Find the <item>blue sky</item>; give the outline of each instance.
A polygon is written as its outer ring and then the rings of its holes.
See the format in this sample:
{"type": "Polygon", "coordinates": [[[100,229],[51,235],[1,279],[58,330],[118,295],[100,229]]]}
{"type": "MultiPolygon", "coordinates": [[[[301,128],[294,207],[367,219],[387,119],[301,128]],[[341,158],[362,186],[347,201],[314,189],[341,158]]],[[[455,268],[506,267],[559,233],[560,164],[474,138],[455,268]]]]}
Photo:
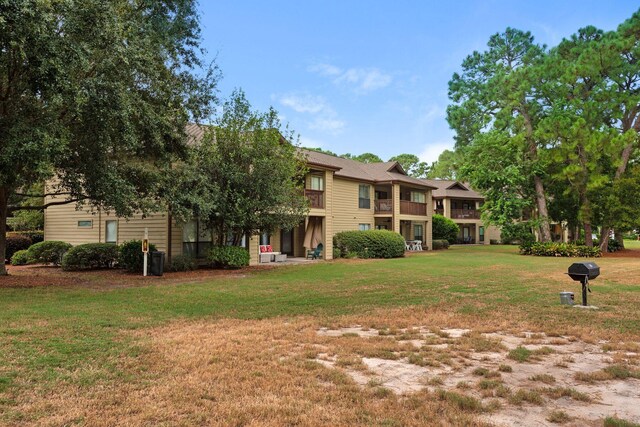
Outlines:
{"type": "Polygon", "coordinates": [[[263,111],[272,105],[300,136],[301,145],[324,148],[339,153],[375,152],[385,160],[396,154],[412,153],[429,162],[436,160],[440,152],[453,146],[452,132],[446,123],[447,84],[454,72],[459,71],[462,60],[474,50],[483,50],[490,35],[501,32],[508,26],[530,31],[538,42],[552,46],[588,24],[611,31],[636,11],[640,5],[632,1],[518,1],[428,1],[328,0],[200,1],[203,44],[212,60],[215,56],[223,74],[219,89],[224,98],[235,88],[242,88],[253,106],[263,111]]]}

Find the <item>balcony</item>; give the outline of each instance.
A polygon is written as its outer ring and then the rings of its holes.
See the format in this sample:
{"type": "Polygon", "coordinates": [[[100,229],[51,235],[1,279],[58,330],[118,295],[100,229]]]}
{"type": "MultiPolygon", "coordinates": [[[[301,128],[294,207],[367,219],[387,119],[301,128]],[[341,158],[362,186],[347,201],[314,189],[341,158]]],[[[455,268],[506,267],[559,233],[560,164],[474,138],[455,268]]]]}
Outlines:
{"type": "Polygon", "coordinates": [[[400,214],[412,215],[423,216],[427,216],[427,204],[425,203],[413,202],[404,200],[400,200],[400,214]]]}
{"type": "Polygon", "coordinates": [[[374,212],[377,214],[392,214],[393,212],[393,200],[391,199],[379,199],[374,201],[374,212]]]}
{"type": "Polygon", "coordinates": [[[310,202],[310,208],[319,209],[324,209],[324,191],[319,190],[315,190],[305,189],[304,193],[310,202]]]}
{"type": "Polygon", "coordinates": [[[442,208],[436,208],[435,210],[434,208],[434,213],[440,215],[444,215],[444,209],[442,208]]]}
{"type": "Polygon", "coordinates": [[[481,217],[481,212],[478,210],[472,209],[474,210],[464,209],[452,209],[451,212],[451,218],[454,219],[480,219],[481,217]]]}

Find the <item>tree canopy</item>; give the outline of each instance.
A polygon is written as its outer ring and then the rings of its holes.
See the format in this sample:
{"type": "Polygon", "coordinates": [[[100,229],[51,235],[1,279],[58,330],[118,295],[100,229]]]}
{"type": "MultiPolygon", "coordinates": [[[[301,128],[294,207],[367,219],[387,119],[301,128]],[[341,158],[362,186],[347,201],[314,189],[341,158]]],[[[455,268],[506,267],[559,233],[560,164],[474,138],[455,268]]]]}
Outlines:
{"type": "Polygon", "coordinates": [[[536,44],[530,33],[510,28],[491,37],[486,51],[471,53],[462,64],[462,73],[455,73],[450,83],[451,104],[448,109],[448,120],[456,134],[456,154],[460,159],[457,169],[463,179],[468,179],[474,187],[483,192],[487,201],[484,206],[485,217],[495,224],[506,225],[522,218],[526,212],[533,212],[541,239],[549,240],[548,222],[552,220],[569,225],[573,239],[579,238],[578,224],[582,227],[587,244],[591,244],[592,230],[597,226],[601,228],[600,245],[605,250],[611,230],[626,231],[635,221],[631,213],[635,202],[621,195],[623,190],[635,194],[637,172],[632,166],[638,163],[640,119],[640,11],[636,13],[614,31],[606,32],[593,27],[584,27],[551,49],[536,44]]]}
{"type": "Polygon", "coordinates": [[[185,220],[195,217],[213,231],[218,245],[224,245],[228,242],[238,245],[243,237],[263,233],[272,233],[278,229],[291,229],[301,223],[308,211],[308,202],[304,194],[304,178],[307,170],[304,159],[294,144],[295,133],[280,124],[277,112],[272,109],[264,113],[253,110],[244,93],[237,89],[223,105],[222,113],[205,132],[204,139],[193,147],[187,160],[176,167],[171,191],[175,193],[168,198],[173,201],[171,210],[175,217],[185,220]]]}
{"type": "MultiPolygon", "coordinates": [[[[21,209],[25,199],[34,196],[42,199],[43,194],[27,194],[24,189],[56,177],[55,184],[45,189],[46,205],[26,207],[32,210],[62,203],[88,204],[126,216],[136,211],[148,211],[157,207],[161,198],[163,173],[176,157],[184,156],[185,126],[188,120],[198,120],[209,116],[216,96],[217,69],[203,62],[199,42],[200,32],[196,0],[116,1],[86,0],[80,5],[74,1],[3,1],[0,23],[0,184],[0,257],[4,259],[6,218],[11,211],[21,209]]],[[[0,274],[7,274],[2,262],[0,274]]]]}

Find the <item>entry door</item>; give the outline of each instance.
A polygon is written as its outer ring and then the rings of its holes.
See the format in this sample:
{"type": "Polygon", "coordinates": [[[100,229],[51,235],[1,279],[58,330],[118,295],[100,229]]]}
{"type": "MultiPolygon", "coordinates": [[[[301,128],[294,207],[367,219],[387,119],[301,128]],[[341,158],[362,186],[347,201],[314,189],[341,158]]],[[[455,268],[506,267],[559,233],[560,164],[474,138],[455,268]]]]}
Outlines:
{"type": "Polygon", "coordinates": [[[294,234],[292,229],[287,231],[283,230],[281,232],[281,252],[290,256],[293,256],[293,249],[294,245],[293,242],[294,234]]]}

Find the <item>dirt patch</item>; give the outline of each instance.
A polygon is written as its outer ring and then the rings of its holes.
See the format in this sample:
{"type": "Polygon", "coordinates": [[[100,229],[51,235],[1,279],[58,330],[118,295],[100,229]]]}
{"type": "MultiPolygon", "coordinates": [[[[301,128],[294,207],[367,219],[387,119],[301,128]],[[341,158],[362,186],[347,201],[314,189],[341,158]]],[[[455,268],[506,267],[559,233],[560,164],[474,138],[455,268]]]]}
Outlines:
{"type": "MultiPolygon", "coordinates": [[[[361,362],[367,369],[355,369],[348,365],[340,364],[340,358],[324,353],[317,356],[316,360],[324,365],[344,369],[360,387],[374,385],[386,388],[399,395],[407,395],[424,390],[435,392],[442,390],[460,392],[477,400],[487,407],[500,408],[480,418],[497,425],[516,426],[547,425],[551,413],[561,411],[567,414],[571,425],[599,425],[606,416],[614,416],[634,422],[640,422],[640,371],[634,370],[639,361],[637,352],[621,351],[603,351],[611,346],[607,341],[588,343],[571,336],[548,336],[543,333],[525,332],[517,335],[501,332],[478,334],[466,329],[442,329],[425,333],[425,327],[395,330],[396,338],[411,333],[414,352],[393,352],[390,358],[361,357],[361,362]],[[631,372],[639,372],[627,378],[614,377],[603,381],[589,381],[610,369],[620,369],[621,364],[632,366],[631,372]],[[495,351],[500,344],[503,350],[495,351]]],[[[332,330],[324,328],[318,331],[319,335],[333,337],[356,337],[363,340],[370,340],[377,335],[375,329],[360,330],[357,326],[332,330]]],[[[386,331],[376,331],[391,340],[395,339],[386,331]]],[[[634,348],[637,343],[623,346],[634,348]]]]}
{"type": "Polygon", "coordinates": [[[219,277],[239,278],[244,277],[255,272],[269,270],[276,267],[266,266],[255,266],[234,270],[227,270],[202,268],[195,271],[183,272],[167,272],[162,276],[149,276],[145,277],[140,274],[134,274],[118,269],[67,272],[58,267],[46,266],[7,266],[9,276],[0,276],[0,288],[24,288],[54,286],[59,287],[77,287],[103,289],[133,287],[140,286],[183,283],[196,283],[219,277]]]}

